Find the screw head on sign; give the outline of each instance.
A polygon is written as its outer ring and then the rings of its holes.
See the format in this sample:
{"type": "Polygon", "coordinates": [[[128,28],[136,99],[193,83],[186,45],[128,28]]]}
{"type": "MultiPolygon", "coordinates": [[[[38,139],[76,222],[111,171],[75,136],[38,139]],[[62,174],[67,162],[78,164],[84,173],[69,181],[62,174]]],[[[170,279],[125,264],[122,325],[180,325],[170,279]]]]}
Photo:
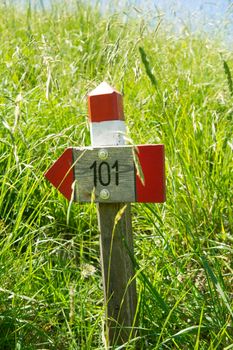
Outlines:
{"type": "Polygon", "coordinates": [[[104,200],[106,200],[110,198],[110,192],[106,189],[102,189],[100,192],[100,198],[104,200]]]}
{"type": "Polygon", "coordinates": [[[106,160],[108,157],[108,151],[105,149],[100,149],[98,153],[99,158],[102,160],[106,160]]]}

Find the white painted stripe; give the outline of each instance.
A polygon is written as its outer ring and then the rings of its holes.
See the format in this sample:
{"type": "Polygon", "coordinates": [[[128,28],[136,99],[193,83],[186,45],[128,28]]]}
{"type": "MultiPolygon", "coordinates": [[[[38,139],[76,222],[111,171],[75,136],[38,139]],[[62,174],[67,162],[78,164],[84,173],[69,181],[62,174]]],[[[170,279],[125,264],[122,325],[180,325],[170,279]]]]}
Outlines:
{"type": "Polygon", "coordinates": [[[123,145],[125,144],[126,128],[125,122],[121,120],[111,120],[113,121],[94,122],[90,123],[90,128],[91,140],[92,146],[100,146],[123,145]]]}

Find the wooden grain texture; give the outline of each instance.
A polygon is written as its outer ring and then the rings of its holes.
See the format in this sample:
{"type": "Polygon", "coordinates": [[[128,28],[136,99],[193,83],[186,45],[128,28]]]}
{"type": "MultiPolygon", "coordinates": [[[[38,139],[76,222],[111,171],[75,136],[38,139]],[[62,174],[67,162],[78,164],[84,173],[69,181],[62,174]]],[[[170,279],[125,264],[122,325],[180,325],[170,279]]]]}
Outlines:
{"type": "Polygon", "coordinates": [[[130,204],[126,205],[122,203],[114,204],[108,204],[98,203],[98,219],[100,231],[100,242],[102,269],[104,288],[104,297],[106,305],[106,316],[107,320],[105,324],[106,340],[108,345],[123,344],[135,336],[134,326],[136,325],[136,321],[135,316],[137,300],[136,291],[136,284],[132,259],[134,253],[131,220],[131,213],[130,204]]]}
{"type": "Polygon", "coordinates": [[[80,202],[101,202],[105,203],[134,202],[136,197],[135,190],[135,170],[132,147],[124,146],[119,147],[77,148],[73,148],[73,157],[75,165],[74,171],[76,183],[74,200],[80,202]],[[108,189],[110,196],[108,199],[103,199],[99,196],[102,189],[108,189]],[[107,151],[108,155],[107,159],[99,159],[99,152],[102,150],[107,151]],[[93,178],[95,174],[97,178],[93,178]]]}

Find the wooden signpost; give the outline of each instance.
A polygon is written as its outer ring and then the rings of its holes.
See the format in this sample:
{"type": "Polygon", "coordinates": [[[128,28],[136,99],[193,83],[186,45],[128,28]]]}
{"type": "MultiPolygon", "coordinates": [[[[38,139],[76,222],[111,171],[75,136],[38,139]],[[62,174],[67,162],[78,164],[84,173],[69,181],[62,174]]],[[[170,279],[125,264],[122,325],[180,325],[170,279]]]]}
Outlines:
{"type": "Polygon", "coordinates": [[[107,346],[123,344],[135,335],[134,328],[136,324],[136,304],[137,304],[135,275],[133,263],[133,243],[130,202],[141,202],[160,203],[165,201],[164,145],[143,145],[133,146],[125,145],[125,138],[126,130],[123,111],[122,95],[104,82],[88,95],[88,104],[92,147],[68,148],[46,173],[45,177],[69,200],[80,202],[97,202],[98,218],[100,233],[100,249],[105,302],[106,307],[105,337],[107,346]]]}

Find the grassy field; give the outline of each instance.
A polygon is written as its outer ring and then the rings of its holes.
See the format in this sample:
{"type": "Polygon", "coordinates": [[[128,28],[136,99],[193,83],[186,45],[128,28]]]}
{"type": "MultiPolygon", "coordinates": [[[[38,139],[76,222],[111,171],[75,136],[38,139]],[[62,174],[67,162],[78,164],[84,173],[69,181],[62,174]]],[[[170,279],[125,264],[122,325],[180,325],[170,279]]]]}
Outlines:
{"type": "MultiPolygon", "coordinates": [[[[137,281],[139,327],[137,341],[140,349],[192,349],[233,350],[233,298],[232,177],[233,86],[231,73],[233,69],[233,53],[221,46],[218,40],[184,31],[182,35],[171,35],[164,24],[153,23],[138,13],[103,15],[96,9],[74,2],[71,11],[65,6],[54,7],[52,11],[34,11],[30,7],[22,13],[10,6],[0,5],[0,349],[11,350],[55,349],[72,350],[103,349],[102,326],[104,315],[103,295],[99,257],[99,238],[95,205],[72,205],[69,212],[67,201],[42,177],[45,171],[68,146],[90,145],[86,95],[104,79],[124,94],[124,107],[129,134],[134,143],[164,143],[166,148],[167,202],[161,205],[132,204],[137,281]]],[[[136,341],[132,339],[125,348],[134,350],[136,341]]]]}

